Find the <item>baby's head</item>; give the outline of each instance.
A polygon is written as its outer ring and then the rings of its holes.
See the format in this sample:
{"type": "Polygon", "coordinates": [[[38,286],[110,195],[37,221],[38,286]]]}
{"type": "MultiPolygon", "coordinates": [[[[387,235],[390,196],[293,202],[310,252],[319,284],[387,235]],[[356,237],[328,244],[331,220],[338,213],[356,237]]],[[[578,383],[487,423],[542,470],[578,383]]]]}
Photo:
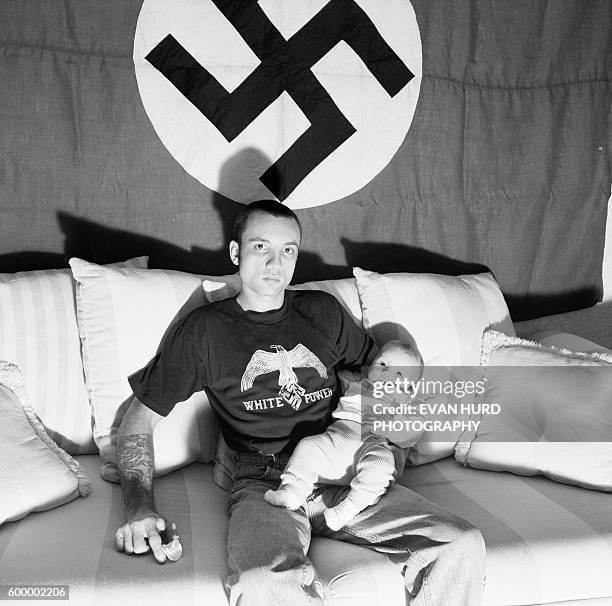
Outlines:
{"type": "Polygon", "coordinates": [[[373,381],[394,382],[398,379],[403,383],[404,380],[417,382],[421,377],[423,372],[423,361],[420,353],[413,340],[405,339],[396,339],[388,342],[380,349],[370,366],[368,372],[368,380],[373,381]]]}

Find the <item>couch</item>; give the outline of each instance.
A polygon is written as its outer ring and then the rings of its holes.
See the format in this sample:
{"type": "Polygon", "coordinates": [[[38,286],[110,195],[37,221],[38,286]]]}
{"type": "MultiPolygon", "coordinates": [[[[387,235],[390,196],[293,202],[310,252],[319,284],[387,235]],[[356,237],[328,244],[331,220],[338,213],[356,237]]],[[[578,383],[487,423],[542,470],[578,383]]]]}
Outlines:
{"type": "MultiPolygon", "coordinates": [[[[237,292],[236,276],[213,277],[146,269],[146,257],[122,265],[102,266],[73,259],[70,269],[0,275],[0,358],[16,364],[24,379],[24,398],[54,444],[78,463],[78,478],[62,497],[27,505],[21,512],[0,520],[0,589],[31,585],[68,585],[71,604],[227,604],[223,583],[227,572],[225,560],[226,493],[222,487],[231,471],[204,393],[195,395],[155,438],[157,473],[155,496],[159,511],[178,524],[184,555],[178,562],[158,565],[150,555],[126,557],[113,549],[114,530],[125,521],[120,487],[111,481],[114,462],[114,435],[127,399],[123,373],[135,370],[152,355],[169,321],[193,307],[237,292]],[[181,445],[169,453],[167,445],[180,441],[181,445]]],[[[483,533],[487,549],[487,577],[483,603],[488,606],[612,604],[612,499],[609,488],[598,490],[556,481],[542,474],[528,475],[462,466],[454,457],[456,443],[435,443],[413,452],[400,483],[476,525],[483,533]]],[[[546,352],[581,352],[612,361],[611,309],[604,303],[582,312],[512,324],[492,275],[477,283],[469,277],[446,277],[412,274],[388,278],[356,269],[355,278],[299,285],[294,288],[321,288],[337,296],[349,312],[381,341],[406,328],[423,347],[426,364],[479,364],[467,342],[480,344],[483,329],[495,328],[516,341],[528,336],[546,352]],[[462,307],[481,307],[481,320],[446,317],[462,307]],[[455,288],[457,292],[438,306],[437,302],[455,288]],[[401,317],[418,317],[413,325],[401,317]]],[[[367,549],[315,536],[309,554],[327,584],[334,604],[406,604],[401,574],[385,557],[367,549]]],[[[35,501],[43,486],[19,469],[10,472],[20,480],[1,499],[12,499],[19,490],[31,490],[35,501]]]]}

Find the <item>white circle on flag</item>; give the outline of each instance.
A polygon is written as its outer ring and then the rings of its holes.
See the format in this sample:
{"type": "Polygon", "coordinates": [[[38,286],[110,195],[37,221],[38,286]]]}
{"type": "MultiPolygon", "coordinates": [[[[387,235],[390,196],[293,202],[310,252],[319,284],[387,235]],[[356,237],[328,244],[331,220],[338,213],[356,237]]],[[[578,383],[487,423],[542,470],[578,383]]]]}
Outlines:
{"type": "MultiPolygon", "coordinates": [[[[260,180],[264,172],[285,153],[310,126],[310,122],[287,92],[283,93],[229,143],[221,133],[166,77],[144,58],[170,33],[230,94],[261,63],[253,51],[211,0],[144,0],[137,23],[133,57],[139,90],[145,110],[163,144],[182,167],[207,187],[241,203],[274,196],[260,180]]],[[[294,210],[326,204],[349,195],[366,185],[389,163],[405,139],[412,121],[420,89],[422,68],[421,40],[415,13],[409,0],[355,0],[372,22],[384,40],[415,76],[393,98],[389,95],[360,58],[344,41],[340,41],[310,69],[356,132],[311,170],[283,202],[294,210]]],[[[259,6],[286,40],[308,24],[330,0],[259,0],[259,6]]]]}

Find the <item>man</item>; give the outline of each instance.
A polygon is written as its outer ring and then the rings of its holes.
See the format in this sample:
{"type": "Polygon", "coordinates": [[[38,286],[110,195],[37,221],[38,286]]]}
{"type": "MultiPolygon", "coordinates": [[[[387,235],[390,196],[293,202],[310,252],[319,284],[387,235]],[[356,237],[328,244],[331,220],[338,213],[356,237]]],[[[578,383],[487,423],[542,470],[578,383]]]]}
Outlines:
{"type": "Polygon", "coordinates": [[[323,604],[324,590],[307,555],[311,532],[379,549],[400,566],[414,605],[475,606],[479,603],[484,574],[484,545],[479,530],[401,486],[393,486],[376,505],[367,508],[338,532],[325,526],[324,511],[344,499],[348,486],[320,486],[309,498],[305,506],[295,511],[272,506],[263,499],[265,491],[278,488],[281,472],[297,442],[304,436],[322,433],[329,424],[340,394],[337,371],[344,366],[360,367],[374,354],[372,340],[354,323],[334,297],[320,291],[286,291],[294,271],[302,234],[298,219],[290,209],[274,201],[259,201],[246,206],[236,220],[234,237],[229,246],[230,258],[239,268],[241,291],[237,297],[199,308],[177,323],[169,332],[159,352],[145,368],[129,377],[135,396],[122,421],[118,435],[118,462],[128,522],[116,532],[116,548],[130,554],[151,551],[159,562],[165,562],[159,533],[166,526],[153,501],[153,429],[161,417],[194,392],[205,388],[228,445],[236,451],[235,481],[229,497],[230,515],[227,544],[230,573],[227,583],[232,606],[323,604]]]}

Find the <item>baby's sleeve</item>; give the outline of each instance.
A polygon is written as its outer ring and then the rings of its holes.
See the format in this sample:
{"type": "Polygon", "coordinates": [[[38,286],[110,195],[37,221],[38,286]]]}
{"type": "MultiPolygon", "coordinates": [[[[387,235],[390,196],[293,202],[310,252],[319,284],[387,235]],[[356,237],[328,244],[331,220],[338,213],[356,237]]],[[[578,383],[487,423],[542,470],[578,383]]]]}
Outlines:
{"type": "Polygon", "coordinates": [[[336,419],[354,421],[361,424],[362,422],[362,410],[361,406],[362,390],[362,386],[360,382],[350,382],[347,387],[345,393],[340,399],[337,408],[331,415],[336,419]]]}

